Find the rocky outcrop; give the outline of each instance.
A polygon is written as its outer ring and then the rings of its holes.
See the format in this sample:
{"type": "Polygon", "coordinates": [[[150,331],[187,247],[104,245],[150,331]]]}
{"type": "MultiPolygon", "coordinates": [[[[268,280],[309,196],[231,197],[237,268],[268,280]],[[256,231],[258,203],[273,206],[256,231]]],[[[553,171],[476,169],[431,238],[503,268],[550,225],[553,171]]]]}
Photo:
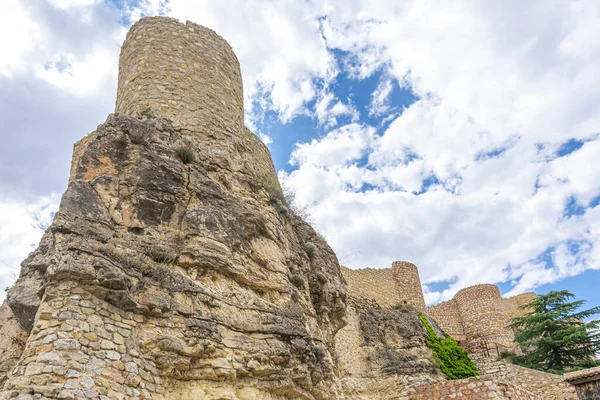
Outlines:
{"type": "Polygon", "coordinates": [[[92,133],[75,145],[71,176],[54,221],[44,235],[37,249],[24,261],[20,277],[6,299],[27,339],[26,347],[12,352],[19,360],[0,393],[0,398],[207,399],[342,399],[333,336],[345,325],[346,289],[336,256],[326,242],[307,224],[291,212],[284,198],[267,148],[239,120],[241,76],[237,65],[221,69],[213,64],[221,59],[238,62],[225,41],[206,28],[165,18],[149,18],[136,23],[123,46],[118,107],[131,115],[113,114],[92,133]],[[154,78],[162,83],[162,98],[135,88],[155,89],[154,78]],[[148,61],[148,57],[172,50],[175,59],[148,61]],[[182,86],[168,83],[169,77],[181,76],[195,79],[182,86]],[[209,107],[185,101],[187,94],[197,101],[215,101],[209,107]],[[206,69],[205,75],[189,76],[193,69],[206,69]],[[223,113],[215,115],[221,103],[223,113]],[[230,92],[236,101],[226,99],[230,92]]]}
{"type": "Polygon", "coordinates": [[[6,302],[4,302],[0,308],[0,387],[2,387],[10,370],[16,365],[23,352],[27,335],[26,331],[22,329],[16,318],[6,302]]]}
{"type": "Polygon", "coordinates": [[[268,157],[267,149],[247,130],[230,139],[226,151],[217,151],[209,140],[173,130],[167,121],[113,114],[97,130],[76,145],[73,174],[54,221],[35,252],[23,263],[22,273],[15,287],[8,293],[8,302],[23,327],[31,332],[24,355],[5,388],[4,397],[39,393],[45,397],[176,398],[180,389],[195,390],[195,398],[224,398],[225,393],[232,398],[336,398],[334,335],[345,323],[345,289],[335,255],[313,229],[289,211],[281,197],[273,166],[267,169],[253,160],[268,157]]]}
{"type": "Polygon", "coordinates": [[[360,298],[349,297],[348,312],[348,324],[336,335],[336,345],[342,377],[342,384],[345,395],[348,399],[376,400],[408,399],[410,385],[435,381],[444,379],[436,369],[432,354],[426,345],[426,330],[420,320],[418,312],[411,307],[392,309],[388,307],[382,307],[376,302],[360,298]]]}

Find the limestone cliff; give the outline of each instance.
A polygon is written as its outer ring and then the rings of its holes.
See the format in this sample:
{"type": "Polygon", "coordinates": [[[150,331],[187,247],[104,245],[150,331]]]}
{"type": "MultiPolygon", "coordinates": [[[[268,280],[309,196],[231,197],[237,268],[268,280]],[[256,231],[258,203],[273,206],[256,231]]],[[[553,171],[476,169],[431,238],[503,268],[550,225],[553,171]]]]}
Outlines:
{"type": "Polygon", "coordinates": [[[237,111],[241,105],[227,99],[227,88],[238,85],[236,93],[241,94],[241,80],[236,59],[225,41],[206,28],[159,17],[139,21],[131,30],[122,51],[118,107],[144,108],[138,113],[110,115],[105,123],[75,146],[70,182],[55,218],[36,251],[25,260],[17,284],[8,292],[8,303],[29,337],[23,355],[0,397],[41,395],[48,398],[151,398],[338,399],[333,336],[345,324],[345,287],[335,254],[311,227],[288,210],[267,149],[230,109],[237,111]],[[223,54],[229,54],[231,64],[221,72],[216,65],[199,76],[197,86],[185,84],[180,95],[174,81],[163,80],[163,97],[149,95],[137,86],[155,77],[153,70],[171,77],[215,61],[223,54]],[[146,63],[143,59],[177,47],[187,45],[185,52],[146,63]],[[168,111],[187,104],[199,111],[174,115],[168,111]],[[123,58],[138,57],[134,65],[123,65],[123,58]],[[200,100],[213,99],[208,107],[184,97],[200,100]],[[194,45],[205,49],[194,53],[194,45]],[[139,76],[123,76],[133,71],[139,76]]]}
{"type": "Polygon", "coordinates": [[[242,80],[235,54],[222,38],[203,27],[166,18],[146,18],[133,25],[122,48],[116,109],[102,125],[75,145],[69,184],[54,220],[35,251],[23,262],[21,273],[0,313],[2,336],[0,340],[0,399],[16,398],[103,399],[375,399],[399,398],[407,382],[439,379],[428,359],[431,355],[424,345],[425,330],[414,311],[396,311],[357,301],[347,308],[347,289],[336,256],[323,238],[287,207],[267,147],[243,125],[242,80]]]}

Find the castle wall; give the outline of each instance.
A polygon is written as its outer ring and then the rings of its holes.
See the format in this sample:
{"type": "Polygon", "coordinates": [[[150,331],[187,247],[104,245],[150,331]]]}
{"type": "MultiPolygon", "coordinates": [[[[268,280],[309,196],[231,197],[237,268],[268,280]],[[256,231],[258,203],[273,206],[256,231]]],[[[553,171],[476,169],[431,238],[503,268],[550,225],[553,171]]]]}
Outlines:
{"type": "Polygon", "coordinates": [[[414,264],[403,261],[397,261],[392,263],[392,270],[393,276],[396,286],[399,299],[399,304],[412,306],[420,312],[425,312],[426,308],[423,293],[419,276],[418,269],[414,264]]]}
{"type": "Polygon", "coordinates": [[[464,331],[466,338],[465,344],[469,352],[477,353],[482,350],[482,346],[496,345],[510,349],[514,348],[514,335],[508,327],[510,321],[505,309],[503,300],[501,297],[499,288],[495,285],[489,284],[482,284],[473,286],[460,290],[454,297],[457,303],[463,324],[464,331]]]}
{"type": "Polygon", "coordinates": [[[386,305],[392,307],[401,304],[397,290],[392,269],[375,269],[369,268],[357,270],[353,270],[345,267],[341,267],[342,273],[348,284],[348,292],[355,297],[363,298],[373,300],[382,305],[386,305]]]}
{"type": "Polygon", "coordinates": [[[190,22],[182,23],[173,18],[154,17],[141,19],[132,26],[121,49],[116,107],[116,112],[134,116],[163,117],[170,119],[175,127],[187,128],[201,134],[236,134],[243,126],[243,96],[242,81],[239,63],[233,51],[226,41],[210,29],[190,22]]]}
{"type": "Polygon", "coordinates": [[[528,311],[520,309],[520,307],[531,302],[536,299],[537,295],[532,292],[527,292],[509,298],[503,299],[504,305],[509,318],[513,318],[523,316],[528,311]]]}
{"type": "Polygon", "coordinates": [[[465,400],[488,399],[492,398],[499,400],[548,400],[546,398],[509,383],[488,377],[475,377],[467,379],[446,381],[430,384],[417,386],[413,389],[414,393],[410,397],[411,400],[439,400],[455,398],[459,398],[465,400]]]}
{"type": "Polygon", "coordinates": [[[476,361],[483,361],[497,357],[501,351],[518,351],[514,342],[514,333],[509,327],[511,318],[522,315],[527,311],[518,308],[536,298],[536,294],[531,292],[505,299],[501,297],[499,288],[492,284],[477,285],[460,290],[453,299],[430,307],[425,306],[417,266],[407,262],[394,262],[391,269],[368,269],[354,270],[343,268],[343,274],[347,281],[350,295],[376,301],[380,304],[389,306],[404,305],[411,306],[434,319],[442,329],[465,347],[476,361]]]}
{"type": "Polygon", "coordinates": [[[452,298],[452,300],[444,302],[434,306],[428,307],[426,311],[427,315],[435,320],[443,331],[450,335],[457,341],[462,342],[466,339],[463,324],[456,300],[452,298]]]}

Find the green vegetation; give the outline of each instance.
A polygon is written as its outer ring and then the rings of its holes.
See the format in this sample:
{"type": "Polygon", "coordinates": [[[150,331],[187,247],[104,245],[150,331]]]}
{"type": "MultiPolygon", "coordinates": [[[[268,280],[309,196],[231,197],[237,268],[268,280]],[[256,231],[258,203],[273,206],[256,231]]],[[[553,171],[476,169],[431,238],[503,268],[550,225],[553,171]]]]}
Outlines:
{"type": "Polygon", "coordinates": [[[188,164],[194,161],[195,159],[195,154],[191,147],[187,146],[181,146],[176,149],[176,151],[179,157],[184,164],[188,164]]]}
{"type": "Polygon", "coordinates": [[[600,352],[600,320],[584,321],[590,317],[600,313],[600,306],[583,311],[576,312],[586,301],[571,301],[575,296],[566,290],[561,291],[552,291],[535,299],[520,308],[529,311],[525,315],[512,319],[511,327],[517,331],[515,339],[524,351],[525,355],[512,357],[513,362],[519,365],[548,372],[562,374],[566,370],[572,370],[596,366],[595,354],[600,352]]]}
{"type": "Polygon", "coordinates": [[[435,333],[431,324],[424,315],[420,315],[420,318],[427,331],[427,346],[431,348],[435,359],[439,365],[440,370],[445,374],[447,378],[451,380],[468,378],[478,375],[476,366],[470,359],[466,351],[460,347],[456,341],[452,337],[448,336],[444,339],[441,338],[435,333]]]}

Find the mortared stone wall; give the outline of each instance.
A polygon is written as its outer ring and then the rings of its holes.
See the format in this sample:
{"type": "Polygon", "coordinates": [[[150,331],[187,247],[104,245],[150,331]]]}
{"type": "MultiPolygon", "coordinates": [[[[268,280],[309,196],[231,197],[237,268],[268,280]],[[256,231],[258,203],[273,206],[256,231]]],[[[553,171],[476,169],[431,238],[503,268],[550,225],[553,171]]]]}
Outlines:
{"type": "Polygon", "coordinates": [[[399,261],[392,264],[392,268],[382,269],[369,268],[356,270],[342,268],[343,274],[348,283],[349,293],[353,296],[377,301],[380,305],[395,306],[411,306],[435,320],[442,329],[460,343],[477,360],[495,358],[503,351],[519,351],[514,342],[514,332],[508,327],[511,318],[521,315],[527,311],[519,308],[536,298],[536,294],[531,292],[503,299],[497,286],[492,284],[475,285],[461,290],[451,300],[429,307],[425,305],[418,269],[414,264],[399,261]]]}

